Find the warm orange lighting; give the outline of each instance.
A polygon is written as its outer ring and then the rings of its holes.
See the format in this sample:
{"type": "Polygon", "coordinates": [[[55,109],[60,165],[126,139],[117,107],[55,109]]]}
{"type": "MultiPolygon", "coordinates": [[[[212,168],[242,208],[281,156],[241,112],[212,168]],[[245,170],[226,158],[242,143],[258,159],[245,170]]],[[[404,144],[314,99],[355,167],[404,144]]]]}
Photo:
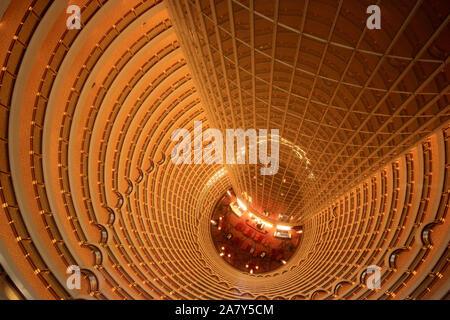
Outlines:
{"type": "Polygon", "coordinates": [[[272,228],[273,226],[272,224],[261,219],[255,217],[256,222],[259,223],[260,223],[266,226],[267,227],[272,228]]]}
{"type": "Polygon", "coordinates": [[[277,225],[277,229],[279,230],[290,231],[291,229],[291,227],[289,226],[281,225],[277,225]]]}
{"type": "Polygon", "coordinates": [[[247,211],[247,208],[243,202],[238,198],[237,197],[237,202],[239,206],[243,211],[247,211]]]}
{"type": "MultiPolygon", "coordinates": [[[[374,299],[443,300],[450,298],[448,193],[450,177],[450,128],[448,42],[450,1],[390,1],[315,1],[178,1],[114,0],[102,8],[106,0],[22,1],[0,0],[0,58],[0,210],[0,297],[10,299],[194,299],[333,299],[370,300],[374,299]],[[64,278],[74,271],[78,289],[82,272],[82,290],[74,290],[64,278]],[[378,30],[382,10],[383,30],[378,30]]],[[[207,313],[208,309],[189,309],[179,305],[174,314],[207,313]]]]}
{"type": "Polygon", "coordinates": [[[234,214],[235,214],[239,217],[241,217],[243,213],[239,207],[236,203],[237,202],[232,202],[234,203],[230,203],[230,206],[234,214]]]}
{"type": "Polygon", "coordinates": [[[267,227],[272,228],[273,226],[273,225],[267,222],[263,221],[260,221],[267,227]]]}

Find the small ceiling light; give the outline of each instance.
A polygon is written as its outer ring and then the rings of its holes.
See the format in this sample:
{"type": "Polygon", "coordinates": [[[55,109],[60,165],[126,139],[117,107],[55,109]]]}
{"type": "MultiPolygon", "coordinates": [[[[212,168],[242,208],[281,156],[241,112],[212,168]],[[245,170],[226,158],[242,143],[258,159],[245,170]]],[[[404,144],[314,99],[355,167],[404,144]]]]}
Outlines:
{"type": "Polygon", "coordinates": [[[279,230],[290,231],[291,229],[291,227],[289,226],[281,225],[277,225],[277,229],[279,230]]]}
{"type": "Polygon", "coordinates": [[[284,264],[288,263],[283,259],[280,261],[284,264]]]}

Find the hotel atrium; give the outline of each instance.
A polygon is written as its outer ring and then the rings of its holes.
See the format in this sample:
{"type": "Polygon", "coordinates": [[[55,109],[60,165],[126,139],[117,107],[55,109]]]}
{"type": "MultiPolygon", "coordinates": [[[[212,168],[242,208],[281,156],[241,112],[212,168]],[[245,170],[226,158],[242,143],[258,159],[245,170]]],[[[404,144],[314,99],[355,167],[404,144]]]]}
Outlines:
{"type": "MultiPolygon", "coordinates": [[[[448,216],[450,177],[450,111],[449,102],[450,2],[443,0],[1,0],[0,11],[0,299],[55,300],[203,299],[356,300],[450,299],[450,220],[448,216]],[[177,142],[171,137],[179,127],[191,132],[200,120],[204,128],[224,133],[229,129],[279,130],[269,140],[279,140],[279,169],[273,174],[261,174],[268,164],[203,162],[176,164],[171,157],[177,142]],[[70,285],[78,267],[80,279],[77,287],[70,285]]],[[[207,148],[218,139],[191,141],[207,148]]]]}

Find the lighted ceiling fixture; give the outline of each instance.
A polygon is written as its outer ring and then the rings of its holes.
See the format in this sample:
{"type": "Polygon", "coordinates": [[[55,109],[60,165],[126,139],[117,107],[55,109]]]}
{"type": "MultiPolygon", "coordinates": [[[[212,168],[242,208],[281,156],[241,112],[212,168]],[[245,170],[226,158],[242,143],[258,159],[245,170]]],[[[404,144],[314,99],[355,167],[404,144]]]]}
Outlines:
{"type": "Polygon", "coordinates": [[[243,211],[247,211],[247,208],[242,201],[238,198],[237,197],[237,202],[239,206],[243,211]]]}
{"type": "Polygon", "coordinates": [[[291,227],[289,226],[281,225],[277,225],[277,229],[279,230],[290,231],[291,229],[291,227]]]}
{"type": "Polygon", "coordinates": [[[243,213],[241,209],[239,207],[236,202],[232,202],[231,204],[230,202],[230,206],[231,208],[233,213],[237,215],[239,217],[241,217],[243,213]]]}
{"type": "Polygon", "coordinates": [[[274,227],[273,226],[273,225],[269,223],[262,220],[261,219],[261,223],[262,223],[266,226],[270,228],[274,227]]]}
{"type": "Polygon", "coordinates": [[[246,191],[242,192],[242,194],[246,200],[250,202],[251,204],[252,202],[252,197],[248,195],[246,191]]]}
{"type": "Polygon", "coordinates": [[[254,217],[255,221],[258,223],[264,224],[267,227],[272,228],[273,226],[274,225],[261,219],[255,216],[251,213],[250,212],[250,217],[254,217]]]}

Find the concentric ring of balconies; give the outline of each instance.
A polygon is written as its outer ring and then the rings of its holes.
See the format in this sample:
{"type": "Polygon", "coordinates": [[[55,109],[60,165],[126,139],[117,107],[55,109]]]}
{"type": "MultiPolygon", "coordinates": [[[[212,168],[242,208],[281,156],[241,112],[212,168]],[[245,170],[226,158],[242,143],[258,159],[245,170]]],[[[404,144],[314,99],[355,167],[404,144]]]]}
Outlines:
{"type": "Polygon", "coordinates": [[[352,298],[422,298],[443,296],[448,272],[448,223],[444,223],[448,206],[449,133],[446,127],[367,178],[362,183],[304,222],[302,247],[286,266],[266,276],[249,276],[240,273],[225,264],[216,253],[209,238],[209,213],[214,203],[231,185],[227,174],[206,189],[205,184],[222,167],[218,165],[177,166],[170,161],[171,142],[170,136],[174,128],[192,128],[194,120],[203,120],[206,127],[215,120],[203,108],[163,3],[147,1],[108,2],[87,0],[81,3],[84,28],[79,31],[65,29],[65,4],[39,0],[15,4],[5,17],[9,24],[0,26],[3,35],[12,39],[10,44],[0,44],[0,59],[4,61],[1,73],[0,112],[2,156],[0,160],[0,197],[2,204],[0,250],[6,272],[28,298],[168,299],[223,298],[352,298]],[[71,264],[79,264],[84,275],[81,292],[65,289],[66,267],[71,264]],[[382,266],[382,289],[374,292],[365,288],[365,267],[371,264],[382,266]]]}

